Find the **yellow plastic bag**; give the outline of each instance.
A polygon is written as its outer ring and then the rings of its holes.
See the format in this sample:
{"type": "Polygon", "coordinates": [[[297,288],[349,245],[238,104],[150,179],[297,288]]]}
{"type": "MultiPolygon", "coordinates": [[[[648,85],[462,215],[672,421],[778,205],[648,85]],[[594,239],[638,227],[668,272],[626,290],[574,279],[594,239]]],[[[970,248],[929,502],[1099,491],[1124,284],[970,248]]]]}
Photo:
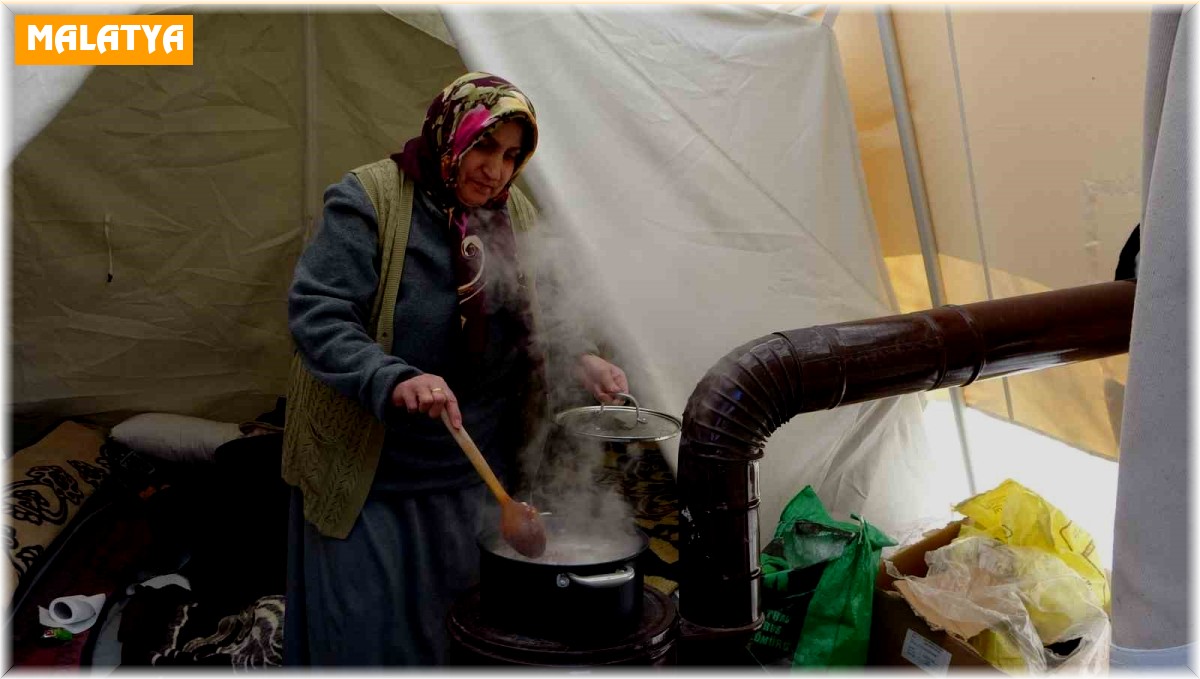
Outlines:
{"type": "Polygon", "coordinates": [[[1085,579],[1106,612],[1110,611],[1111,594],[1107,575],[1099,560],[1094,542],[1088,532],[1065,516],[1062,512],[1032,491],[1010,479],[994,489],[960,503],[955,509],[970,519],[961,529],[959,537],[986,536],[1012,546],[1040,549],[1056,555],[1068,566],[1085,579]]]}
{"type": "Polygon", "coordinates": [[[1086,580],[1051,553],[1037,548],[1015,547],[986,536],[960,537],[949,545],[925,554],[928,571],[925,577],[905,577],[894,584],[912,607],[933,629],[941,629],[969,643],[991,665],[1013,674],[1060,672],[1103,673],[1107,668],[1111,628],[1108,617],[1086,580]],[[1048,649],[1048,645],[1076,641],[1064,657],[1048,649]]]}

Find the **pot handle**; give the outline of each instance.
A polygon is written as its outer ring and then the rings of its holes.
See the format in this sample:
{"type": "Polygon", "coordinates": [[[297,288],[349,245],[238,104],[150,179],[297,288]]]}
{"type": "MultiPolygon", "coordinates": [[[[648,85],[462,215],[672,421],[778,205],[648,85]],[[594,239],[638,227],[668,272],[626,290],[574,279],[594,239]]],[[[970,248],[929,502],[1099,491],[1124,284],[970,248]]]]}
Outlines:
{"type": "Polygon", "coordinates": [[[556,584],[563,589],[572,583],[591,588],[610,588],[620,586],[633,580],[635,576],[635,570],[629,566],[624,566],[613,573],[587,576],[582,576],[571,573],[561,573],[557,576],[556,584]]]}

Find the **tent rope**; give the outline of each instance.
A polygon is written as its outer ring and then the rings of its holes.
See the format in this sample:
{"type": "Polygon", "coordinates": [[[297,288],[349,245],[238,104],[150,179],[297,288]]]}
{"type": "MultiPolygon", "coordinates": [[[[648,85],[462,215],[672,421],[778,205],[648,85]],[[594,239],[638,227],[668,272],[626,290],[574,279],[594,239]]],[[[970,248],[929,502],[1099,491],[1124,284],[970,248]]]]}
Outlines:
{"type": "MultiPolygon", "coordinates": [[[[974,163],[970,141],[970,137],[955,39],[951,10],[947,6],[945,13],[950,58],[953,70],[963,146],[965,153],[974,219],[981,266],[988,300],[995,300],[980,209],[974,163]]],[[[1004,376],[1001,380],[1009,421],[1015,421],[1012,397],[1008,378],[1004,376]]]]}

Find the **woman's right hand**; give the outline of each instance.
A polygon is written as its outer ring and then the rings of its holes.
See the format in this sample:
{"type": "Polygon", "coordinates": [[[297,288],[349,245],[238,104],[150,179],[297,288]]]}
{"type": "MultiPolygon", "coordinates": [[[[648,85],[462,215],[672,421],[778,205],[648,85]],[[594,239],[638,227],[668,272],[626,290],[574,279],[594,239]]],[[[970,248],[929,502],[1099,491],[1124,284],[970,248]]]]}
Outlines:
{"type": "Polygon", "coordinates": [[[440,418],[444,409],[449,415],[450,421],[457,430],[462,428],[462,419],[456,398],[442,377],[430,374],[422,374],[399,383],[393,390],[391,398],[396,407],[405,407],[410,414],[418,412],[427,414],[434,419],[440,418]]]}

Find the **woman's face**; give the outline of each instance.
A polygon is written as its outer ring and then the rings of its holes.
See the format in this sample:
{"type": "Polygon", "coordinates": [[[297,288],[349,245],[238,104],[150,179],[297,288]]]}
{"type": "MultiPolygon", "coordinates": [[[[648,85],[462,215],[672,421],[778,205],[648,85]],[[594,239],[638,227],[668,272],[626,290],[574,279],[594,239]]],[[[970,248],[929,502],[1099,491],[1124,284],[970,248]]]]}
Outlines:
{"type": "Polygon", "coordinates": [[[517,159],[521,152],[524,130],[520,122],[508,121],[499,125],[489,133],[485,133],[473,147],[463,156],[458,168],[457,184],[455,188],[458,199],[464,205],[471,207],[481,206],[500,193],[512,178],[517,159]]]}

